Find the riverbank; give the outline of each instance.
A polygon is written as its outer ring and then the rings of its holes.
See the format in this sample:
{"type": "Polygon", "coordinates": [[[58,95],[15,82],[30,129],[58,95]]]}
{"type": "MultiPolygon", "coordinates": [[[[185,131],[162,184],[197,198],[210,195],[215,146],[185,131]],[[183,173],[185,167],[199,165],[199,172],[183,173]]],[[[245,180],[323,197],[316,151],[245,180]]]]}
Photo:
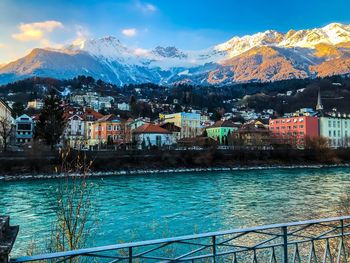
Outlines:
{"type": "Polygon", "coordinates": [[[202,173],[236,171],[248,171],[261,170],[284,169],[306,169],[329,168],[345,168],[350,167],[350,163],[345,163],[343,164],[335,164],[331,165],[323,164],[301,165],[294,165],[254,166],[220,167],[198,168],[189,168],[167,169],[141,169],[112,171],[98,172],[91,172],[87,174],[77,173],[70,173],[68,174],[64,173],[42,174],[29,174],[7,175],[0,175],[0,181],[10,181],[25,180],[48,179],[63,179],[69,177],[90,177],[94,178],[99,177],[122,176],[135,175],[145,175],[179,173],[202,173]]]}
{"type": "Polygon", "coordinates": [[[350,162],[350,150],[346,149],[342,150],[296,150],[292,149],[286,150],[282,149],[274,150],[258,150],[254,149],[244,150],[229,150],[207,149],[202,151],[190,150],[185,150],[181,151],[171,150],[141,151],[125,151],[71,152],[68,157],[63,160],[61,155],[56,152],[25,152],[0,154],[0,180],[38,179],[55,178],[61,178],[65,176],[58,172],[62,171],[62,166],[73,163],[78,159],[89,165],[89,171],[91,171],[91,176],[103,176],[143,174],[190,172],[233,171],[243,169],[298,168],[332,167],[347,166],[350,162]]]}

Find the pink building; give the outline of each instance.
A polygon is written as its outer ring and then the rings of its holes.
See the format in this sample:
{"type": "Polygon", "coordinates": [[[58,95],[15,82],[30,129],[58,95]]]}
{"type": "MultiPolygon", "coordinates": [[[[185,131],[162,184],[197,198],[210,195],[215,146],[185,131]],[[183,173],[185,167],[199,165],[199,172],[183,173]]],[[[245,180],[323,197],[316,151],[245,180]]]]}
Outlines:
{"type": "Polygon", "coordinates": [[[300,147],[304,147],[306,138],[319,138],[319,126],[318,117],[310,116],[296,116],[294,117],[289,117],[274,119],[270,119],[269,123],[269,127],[270,131],[274,138],[278,140],[280,143],[289,144],[293,146],[300,147]]]}

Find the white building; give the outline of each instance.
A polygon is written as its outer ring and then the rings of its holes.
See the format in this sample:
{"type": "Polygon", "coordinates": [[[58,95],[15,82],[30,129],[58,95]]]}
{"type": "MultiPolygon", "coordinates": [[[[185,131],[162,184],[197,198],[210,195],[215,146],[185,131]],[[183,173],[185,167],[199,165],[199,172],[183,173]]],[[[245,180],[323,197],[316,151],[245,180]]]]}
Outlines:
{"type": "Polygon", "coordinates": [[[130,111],[130,105],[128,103],[122,102],[124,103],[119,103],[117,104],[117,108],[122,111],[130,111]]]}
{"type": "Polygon", "coordinates": [[[84,106],[92,108],[96,111],[100,111],[102,109],[108,109],[112,108],[112,103],[114,102],[114,98],[110,96],[100,96],[98,93],[94,92],[87,92],[86,94],[80,95],[74,95],[71,97],[71,101],[76,103],[81,106],[84,106]]]}
{"type": "Polygon", "coordinates": [[[135,144],[137,149],[148,149],[153,146],[159,147],[163,147],[170,146],[174,144],[174,138],[171,132],[158,126],[151,124],[148,123],[141,126],[136,129],[132,132],[132,140],[134,144],[135,144]]]}
{"type": "Polygon", "coordinates": [[[345,114],[335,113],[329,115],[321,116],[319,119],[319,127],[320,137],[328,139],[328,143],[330,147],[334,148],[345,147],[350,147],[350,116],[345,114]]]}
{"type": "Polygon", "coordinates": [[[0,99],[0,130],[1,128],[0,133],[1,134],[0,139],[0,145],[5,146],[4,140],[6,140],[7,144],[9,144],[13,135],[14,120],[12,116],[12,110],[7,104],[7,103],[0,99]]]}
{"type": "Polygon", "coordinates": [[[25,114],[23,114],[15,120],[16,130],[15,134],[16,142],[20,144],[29,143],[32,141],[34,133],[34,123],[32,118],[25,114]]]}

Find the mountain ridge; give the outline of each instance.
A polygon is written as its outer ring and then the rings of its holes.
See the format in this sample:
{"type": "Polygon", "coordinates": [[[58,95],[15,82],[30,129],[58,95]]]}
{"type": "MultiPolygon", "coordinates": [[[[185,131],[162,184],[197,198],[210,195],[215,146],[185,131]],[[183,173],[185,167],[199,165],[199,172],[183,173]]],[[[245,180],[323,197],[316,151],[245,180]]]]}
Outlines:
{"type": "Polygon", "coordinates": [[[206,49],[190,51],[182,50],[174,46],[164,47],[158,46],[153,49],[133,48],[126,46],[115,37],[109,36],[97,39],[90,39],[77,44],[71,44],[61,49],[41,48],[34,49],[26,56],[10,63],[0,66],[0,84],[13,80],[34,76],[53,77],[61,79],[73,77],[77,75],[89,75],[95,78],[121,85],[132,83],[152,82],[156,84],[169,85],[179,83],[189,83],[201,85],[219,84],[223,85],[238,82],[264,82],[295,78],[311,78],[319,76],[328,76],[336,74],[350,74],[350,25],[332,23],[323,27],[306,30],[290,30],[286,33],[270,30],[240,37],[234,37],[225,42],[206,49]]]}

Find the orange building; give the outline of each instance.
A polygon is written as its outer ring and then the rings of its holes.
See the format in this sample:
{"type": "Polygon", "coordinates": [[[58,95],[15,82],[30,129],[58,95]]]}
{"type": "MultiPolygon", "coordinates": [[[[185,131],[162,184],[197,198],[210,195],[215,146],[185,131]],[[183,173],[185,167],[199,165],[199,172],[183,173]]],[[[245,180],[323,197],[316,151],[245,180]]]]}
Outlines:
{"type": "Polygon", "coordinates": [[[274,119],[270,119],[269,123],[269,127],[270,131],[276,140],[280,143],[285,144],[289,144],[293,146],[300,147],[304,147],[306,138],[319,138],[319,130],[318,117],[310,116],[296,116],[294,117],[290,117],[274,119]]]}
{"type": "Polygon", "coordinates": [[[125,140],[125,133],[124,124],[121,119],[112,114],[103,117],[99,119],[95,122],[92,125],[92,144],[120,144],[124,142],[125,140]]]}

